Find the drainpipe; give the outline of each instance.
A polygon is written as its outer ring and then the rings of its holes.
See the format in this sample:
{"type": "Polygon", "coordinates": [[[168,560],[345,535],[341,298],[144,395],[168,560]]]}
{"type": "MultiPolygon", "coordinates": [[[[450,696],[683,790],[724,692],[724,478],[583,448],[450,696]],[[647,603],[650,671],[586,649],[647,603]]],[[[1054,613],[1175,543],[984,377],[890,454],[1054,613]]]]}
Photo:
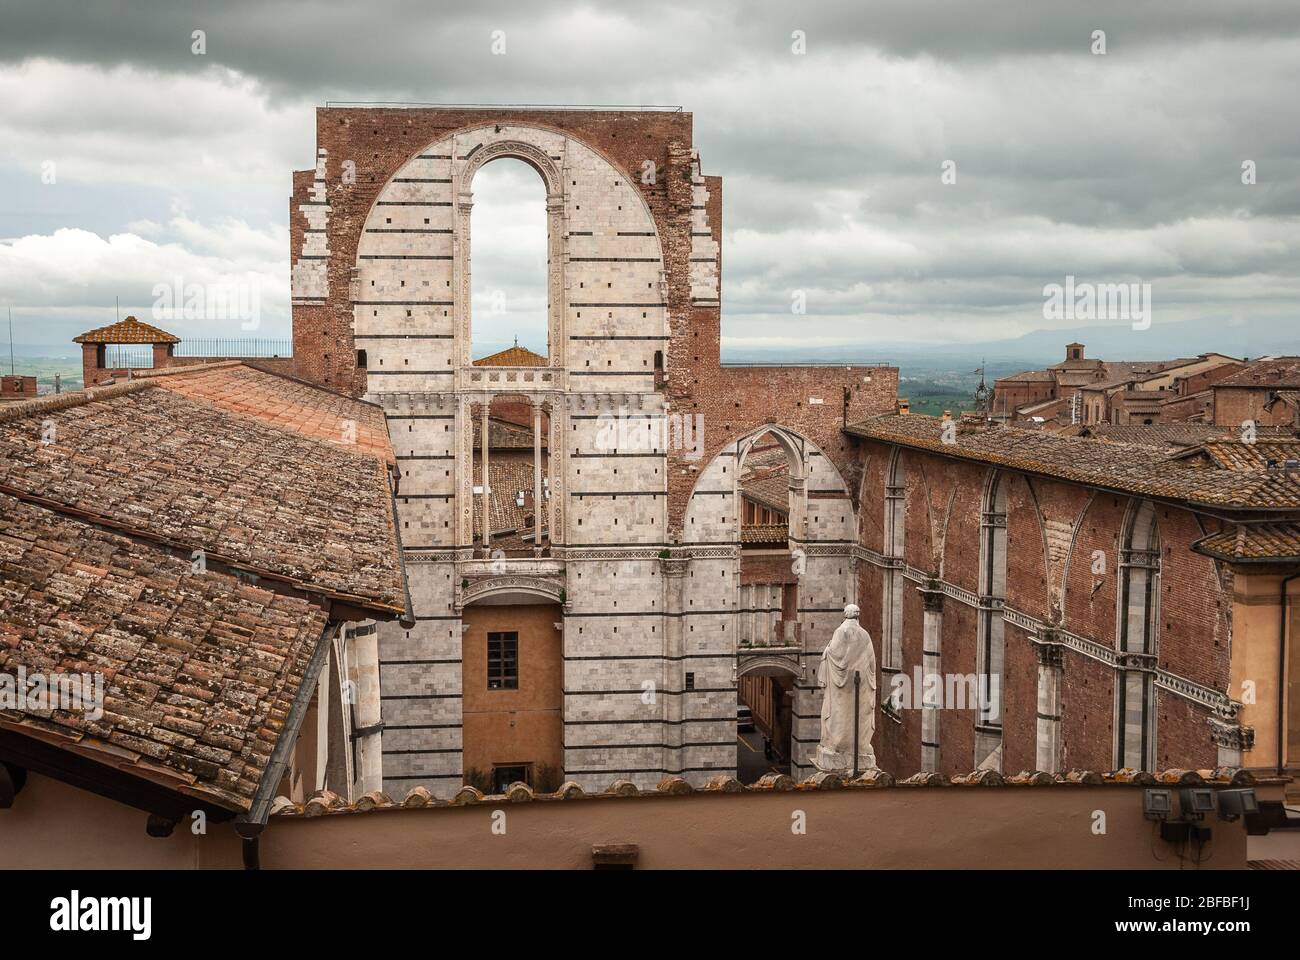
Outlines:
{"type": "Polygon", "coordinates": [[[1284,776],[1285,760],[1285,743],[1283,737],[1285,722],[1286,660],[1286,643],[1289,618],[1289,607],[1288,584],[1297,578],[1300,574],[1293,574],[1282,579],[1280,586],[1279,662],[1277,720],[1277,776],[1284,776]]]}

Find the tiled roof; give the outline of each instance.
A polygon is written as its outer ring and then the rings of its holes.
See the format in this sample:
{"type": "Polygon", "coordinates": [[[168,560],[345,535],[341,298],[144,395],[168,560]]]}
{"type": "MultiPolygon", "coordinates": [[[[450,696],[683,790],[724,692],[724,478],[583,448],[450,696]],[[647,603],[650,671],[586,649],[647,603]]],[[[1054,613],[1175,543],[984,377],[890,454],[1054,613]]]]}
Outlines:
{"type": "Polygon", "coordinates": [[[1300,390],[1278,390],[1275,394],[1265,405],[1266,409],[1271,407],[1275,402],[1282,402],[1295,409],[1300,407],[1300,390]]]}
{"type": "Polygon", "coordinates": [[[1054,416],[1068,406],[1069,401],[1063,398],[1053,398],[1018,407],[1016,413],[1022,417],[1040,416],[1045,419],[1054,416]]]}
{"type": "Polygon", "coordinates": [[[516,344],[514,346],[474,361],[473,366],[501,366],[542,367],[547,366],[547,358],[516,344]]]}
{"type": "Polygon", "coordinates": [[[1300,388],[1300,357],[1289,356],[1263,359],[1248,363],[1245,368],[1217,382],[1214,387],[1264,387],[1284,389],[1300,388]]]}
{"type": "Polygon", "coordinates": [[[1173,422],[1165,424],[1093,424],[1075,428],[1072,435],[1116,442],[1127,443],[1161,449],[1175,449],[1198,445],[1209,439],[1229,433],[1232,428],[1203,424],[1180,422],[1173,422]]]}
{"type": "MultiPolygon", "coordinates": [[[[533,429],[498,418],[489,417],[489,430],[490,450],[525,450],[531,453],[534,448],[533,429]]],[[[473,446],[476,451],[480,448],[481,422],[476,418],[473,427],[473,446]]],[[[546,431],[543,429],[541,437],[543,452],[546,448],[546,431]]]]}
{"type": "Polygon", "coordinates": [[[192,573],[189,558],[0,493],[0,671],[11,675],[102,674],[104,701],[86,711],[0,711],[0,726],[231,810],[248,811],[325,627],[326,615],[318,605],[255,587],[221,572],[192,573]]]}
{"type": "Polygon", "coordinates": [[[1192,546],[1199,552],[1227,561],[1282,562],[1300,562],[1300,523],[1239,524],[1200,539],[1192,546]]]}
{"type": "Polygon", "coordinates": [[[851,791],[890,789],[1003,787],[1019,789],[1102,787],[1115,790],[1143,788],[1157,785],[1239,787],[1285,782],[1272,779],[1258,780],[1247,771],[1233,768],[1199,770],[1171,769],[1155,773],[1126,769],[1106,773],[1084,770],[1053,774],[1040,771],[1024,771],[1010,776],[988,769],[950,777],[936,772],[920,772],[902,779],[882,770],[867,771],[852,779],[832,773],[817,773],[799,782],[785,774],[767,774],[749,786],[724,773],[712,777],[699,789],[680,776],[663,777],[654,790],[642,790],[628,779],[615,780],[604,792],[588,793],[575,781],[568,781],[552,793],[539,793],[520,781],[510,785],[504,794],[487,796],[473,786],[464,785],[450,801],[437,799],[422,785],[410,790],[400,804],[381,791],[371,791],[351,804],[330,790],[314,792],[302,805],[277,796],[271,814],[286,817],[355,814],[400,807],[408,809],[460,807],[482,803],[607,801],[642,796],[683,796],[692,794],[851,791]]]}
{"type": "Polygon", "coordinates": [[[741,533],[741,543],[780,543],[784,545],[788,539],[788,524],[742,524],[741,533]]]}
{"type": "Polygon", "coordinates": [[[1027,370],[1008,376],[996,378],[995,385],[999,383],[1015,381],[1020,382],[1054,382],[1056,378],[1052,370],[1027,370]]]}
{"type": "Polygon", "coordinates": [[[149,324],[141,322],[133,316],[129,316],[123,320],[108,326],[95,329],[74,338],[74,342],[85,344],[151,344],[156,343],[173,344],[181,342],[180,338],[149,324]]]}
{"type": "Polygon", "coordinates": [[[160,388],[153,378],[0,408],[0,491],[72,516],[172,546],[205,551],[209,561],[284,581],[293,587],[389,613],[405,611],[405,586],[386,466],[370,456],[224,409],[217,404],[160,388]]]}
{"type": "Polygon", "coordinates": [[[227,361],[212,364],[135,371],[135,376],[156,380],[159,386],[180,394],[209,402],[234,413],[246,415],[315,439],[325,440],[360,453],[366,453],[391,465],[395,460],[382,408],[285,375],[255,368],[240,361],[227,361]]]}
{"type": "Polygon", "coordinates": [[[1235,436],[1226,436],[1209,440],[1180,454],[1180,458],[1192,463],[1201,463],[1227,470],[1242,471],[1255,471],[1292,461],[1300,460],[1300,439],[1294,436],[1277,438],[1259,437],[1252,443],[1246,443],[1235,436]]]}
{"type": "MultiPolygon", "coordinates": [[[[516,502],[517,491],[527,491],[530,499],[534,488],[534,469],[531,460],[524,463],[489,458],[491,527],[492,534],[509,531],[531,531],[532,525],[525,522],[533,511],[527,507],[519,507],[516,502]]],[[[474,530],[476,535],[481,531],[482,519],[482,496],[475,496],[473,506],[474,530]]],[[[474,482],[480,484],[481,466],[476,457],[474,482]]],[[[543,462],[543,479],[547,473],[543,462]]]]}
{"type": "Polygon", "coordinates": [[[788,463],[785,452],[780,446],[755,449],[745,457],[740,485],[742,496],[764,505],[785,512],[789,510],[789,492],[788,463]]]}
{"type": "Polygon", "coordinates": [[[943,455],[1006,467],[1077,483],[1139,495],[1219,507],[1256,510],[1300,510],[1300,475],[1278,470],[1238,471],[1181,467],[1159,449],[1008,427],[958,424],[953,443],[943,443],[943,424],[939,419],[915,414],[886,414],[849,426],[845,431],[852,435],[922,449],[943,455]]]}
{"type": "Polygon", "coordinates": [[[746,498],[768,507],[784,512],[789,510],[789,480],[784,471],[757,477],[747,477],[741,481],[741,493],[746,498]]]}

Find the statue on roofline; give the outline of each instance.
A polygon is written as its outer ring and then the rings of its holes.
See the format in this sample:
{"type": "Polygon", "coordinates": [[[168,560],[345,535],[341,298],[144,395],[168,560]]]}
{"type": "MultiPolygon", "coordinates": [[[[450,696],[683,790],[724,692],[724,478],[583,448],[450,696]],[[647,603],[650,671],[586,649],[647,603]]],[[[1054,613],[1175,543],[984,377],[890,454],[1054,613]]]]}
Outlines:
{"type": "Polygon", "coordinates": [[[859,608],[850,603],[844,610],[844,621],[836,630],[823,652],[817,673],[818,684],[823,690],[821,714],[821,738],[813,758],[813,765],[820,771],[848,775],[877,769],[871,739],[874,733],[877,683],[875,655],[869,633],[858,624],[859,608]]]}

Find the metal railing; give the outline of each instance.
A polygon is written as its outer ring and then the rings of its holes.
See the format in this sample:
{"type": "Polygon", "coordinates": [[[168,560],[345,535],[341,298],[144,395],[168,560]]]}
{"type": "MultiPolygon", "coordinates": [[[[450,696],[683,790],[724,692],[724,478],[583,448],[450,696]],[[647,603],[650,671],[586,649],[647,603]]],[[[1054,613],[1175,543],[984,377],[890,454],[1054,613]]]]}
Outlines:
{"type": "Polygon", "coordinates": [[[832,368],[887,367],[892,365],[888,360],[882,359],[875,360],[853,360],[837,361],[817,360],[795,361],[744,361],[722,360],[720,364],[723,367],[749,367],[764,368],[811,367],[832,368]]]}
{"type": "Polygon", "coordinates": [[[249,358],[288,358],[293,356],[293,345],[291,340],[281,339],[247,338],[202,338],[185,340],[175,345],[173,353],[178,357],[249,358]]]}
{"type": "Polygon", "coordinates": [[[112,344],[105,347],[104,360],[104,369],[148,369],[154,366],[152,345],[124,344],[112,344]]]}
{"type": "Polygon", "coordinates": [[[391,108],[426,108],[492,110],[563,110],[612,111],[649,111],[682,112],[683,107],[678,105],[638,104],[634,105],[622,104],[565,104],[511,103],[447,103],[400,101],[326,101],[326,108],[364,108],[368,107],[391,108]]]}

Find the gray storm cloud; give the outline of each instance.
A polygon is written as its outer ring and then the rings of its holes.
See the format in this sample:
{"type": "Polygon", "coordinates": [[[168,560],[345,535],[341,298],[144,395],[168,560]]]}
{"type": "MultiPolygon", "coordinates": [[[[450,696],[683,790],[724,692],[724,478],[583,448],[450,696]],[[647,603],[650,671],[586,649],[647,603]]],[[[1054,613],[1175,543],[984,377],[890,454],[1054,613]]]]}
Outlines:
{"type": "MultiPolygon", "coordinates": [[[[182,262],[204,277],[252,271],[266,277],[271,323],[287,324],[285,252],[266,241],[283,235],[290,170],[311,163],[313,108],[326,100],[610,104],[673,103],[692,111],[705,171],[725,176],[724,335],[729,350],[774,348],[787,341],[867,348],[878,341],[1007,339],[1052,325],[1041,315],[1042,287],[1071,274],[1098,281],[1150,281],[1167,323],[1231,316],[1270,338],[1300,290],[1300,109],[1300,10],[1295,4],[987,2],[600,4],[256,3],[239,0],[218,5],[139,2],[118,6],[6,1],[0,10],[0,291],[30,334],[61,341],[108,297],[147,302],[147,279],[182,262]],[[795,290],[807,293],[808,313],[795,319],[788,308],[795,290]],[[491,54],[491,34],[505,31],[506,55],[491,54]],[[1091,53],[1095,30],[1106,31],[1106,55],[1091,53]],[[204,30],[206,54],[191,52],[194,30],[204,30]],[[792,32],[806,35],[806,54],[792,53],[792,32]],[[1256,183],[1241,183],[1245,162],[1255,165],[1256,183]],[[86,267],[82,279],[66,265],[72,256],[86,267]],[[59,182],[41,182],[53,161],[59,182]],[[940,181],[951,161],[956,183],[940,181]]],[[[497,206],[475,237],[494,230],[495,287],[527,313],[532,280],[514,285],[510,265],[528,263],[536,238],[518,229],[510,201],[497,206]]]]}

